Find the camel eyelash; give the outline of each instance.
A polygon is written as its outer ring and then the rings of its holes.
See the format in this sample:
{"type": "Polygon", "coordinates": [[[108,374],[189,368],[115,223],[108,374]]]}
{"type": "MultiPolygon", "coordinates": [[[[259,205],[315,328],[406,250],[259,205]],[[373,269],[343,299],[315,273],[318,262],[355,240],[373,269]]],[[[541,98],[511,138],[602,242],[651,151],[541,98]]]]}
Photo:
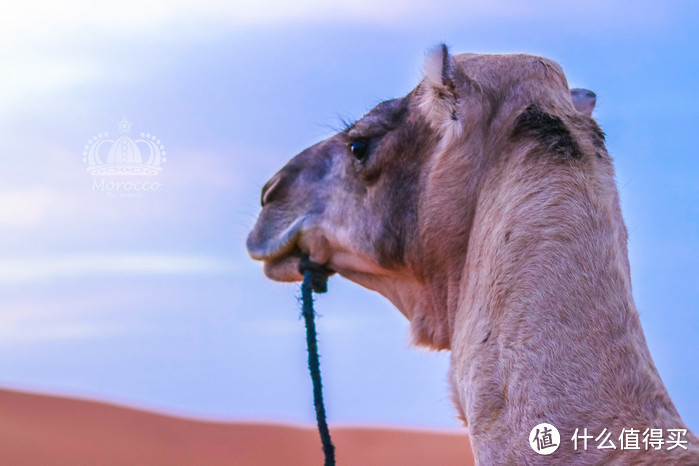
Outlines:
{"type": "Polygon", "coordinates": [[[358,120],[354,118],[351,117],[347,118],[343,117],[339,117],[341,125],[341,129],[342,128],[340,132],[347,132],[351,130],[356,124],[358,120]]]}

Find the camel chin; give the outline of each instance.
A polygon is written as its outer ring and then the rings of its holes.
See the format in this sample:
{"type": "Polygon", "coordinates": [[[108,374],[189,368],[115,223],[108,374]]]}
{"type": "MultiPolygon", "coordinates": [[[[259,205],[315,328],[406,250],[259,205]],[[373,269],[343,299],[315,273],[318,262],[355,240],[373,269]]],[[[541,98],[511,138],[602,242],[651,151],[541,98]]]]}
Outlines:
{"type": "Polygon", "coordinates": [[[269,279],[280,282],[297,282],[302,280],[303,278],[299,271],[299,265],[301,256],[300,252],[264,261],[264,273],[269,279]]]}

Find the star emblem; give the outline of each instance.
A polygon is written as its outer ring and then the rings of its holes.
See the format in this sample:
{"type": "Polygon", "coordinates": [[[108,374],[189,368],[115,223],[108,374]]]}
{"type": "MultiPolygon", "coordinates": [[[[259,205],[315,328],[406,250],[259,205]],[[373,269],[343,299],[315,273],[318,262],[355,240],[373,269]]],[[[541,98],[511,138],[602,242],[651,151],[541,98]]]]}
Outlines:
{"type": "Polygon", "coordinates": [[[133,123],[130,121],[125,117],[123,117],[118,124],[118,127],[120,134],[128,134],[133,123]]]}

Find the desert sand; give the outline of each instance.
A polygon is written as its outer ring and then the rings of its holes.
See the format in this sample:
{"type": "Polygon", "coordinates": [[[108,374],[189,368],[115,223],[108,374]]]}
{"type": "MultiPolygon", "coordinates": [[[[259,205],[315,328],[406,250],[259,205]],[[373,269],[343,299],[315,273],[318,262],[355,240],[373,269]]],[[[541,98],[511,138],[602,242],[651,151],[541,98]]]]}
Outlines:
{"type": "MultiPolygon", "coordinates": [[[[232,422],[228,423],[189,419],[104,403],[56,396],[32,394],[0,389],[0,464],[23,466],[72,465],[322,465],[322,454],[319,438],[314,426],[303,427],[269,423],[232,422]]],[[[441,465],[473,465],[468,436],[458,432],[427,431],[370,427],[331,426],[338,465],[441,465]]]]}

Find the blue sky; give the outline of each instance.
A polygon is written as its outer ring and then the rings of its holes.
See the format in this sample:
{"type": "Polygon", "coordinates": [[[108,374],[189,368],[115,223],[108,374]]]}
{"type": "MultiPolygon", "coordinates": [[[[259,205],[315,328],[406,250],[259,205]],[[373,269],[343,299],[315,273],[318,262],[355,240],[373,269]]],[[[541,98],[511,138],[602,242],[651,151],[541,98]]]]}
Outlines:
{"type": "MultiPolygon", "coordinates": [[[[111,400],[166,411],[205,417],[314,422],[301,321],[297,319],[296,286],[270,283],[245,253],[244,240],[258,213],[260,187],[290,156],[332,133],[342,117],[358,117],[382,99],[406,94],[419,80],[424,51],[443,40],[456,52],[528,52],[553,58],[562,65],[572,86],[588,87],[598,94],[596,117],[607,134],[629,232],[634,293],[652,355],[683,418],[695,430],[699,429],[699,376],[695,360],[699,346],[699,159],[693,138],[699,118],[698,10],[691,2],[498,2],[387,3],[363,1],[256,2],[140,3],[129,0],[112,6],[26,1],[3,16],[0,43],[4,71],[0,79],[0,265],[0,385],[111,400]],[[149,131],[162,140],[167,152],[158,190],[137,199],[112,199],[94,190],[81,154],[87,140],[100,132],[117,133],[117,123],[123,116],[134,122],[132,135],[149,131]]],[[[329,293],[318,299],[320,344],[330,422],[456,427],[446,381],[447,356],[410,348],[406,320],[385,299],[339,278],[332,278],[329,293]]]]}

